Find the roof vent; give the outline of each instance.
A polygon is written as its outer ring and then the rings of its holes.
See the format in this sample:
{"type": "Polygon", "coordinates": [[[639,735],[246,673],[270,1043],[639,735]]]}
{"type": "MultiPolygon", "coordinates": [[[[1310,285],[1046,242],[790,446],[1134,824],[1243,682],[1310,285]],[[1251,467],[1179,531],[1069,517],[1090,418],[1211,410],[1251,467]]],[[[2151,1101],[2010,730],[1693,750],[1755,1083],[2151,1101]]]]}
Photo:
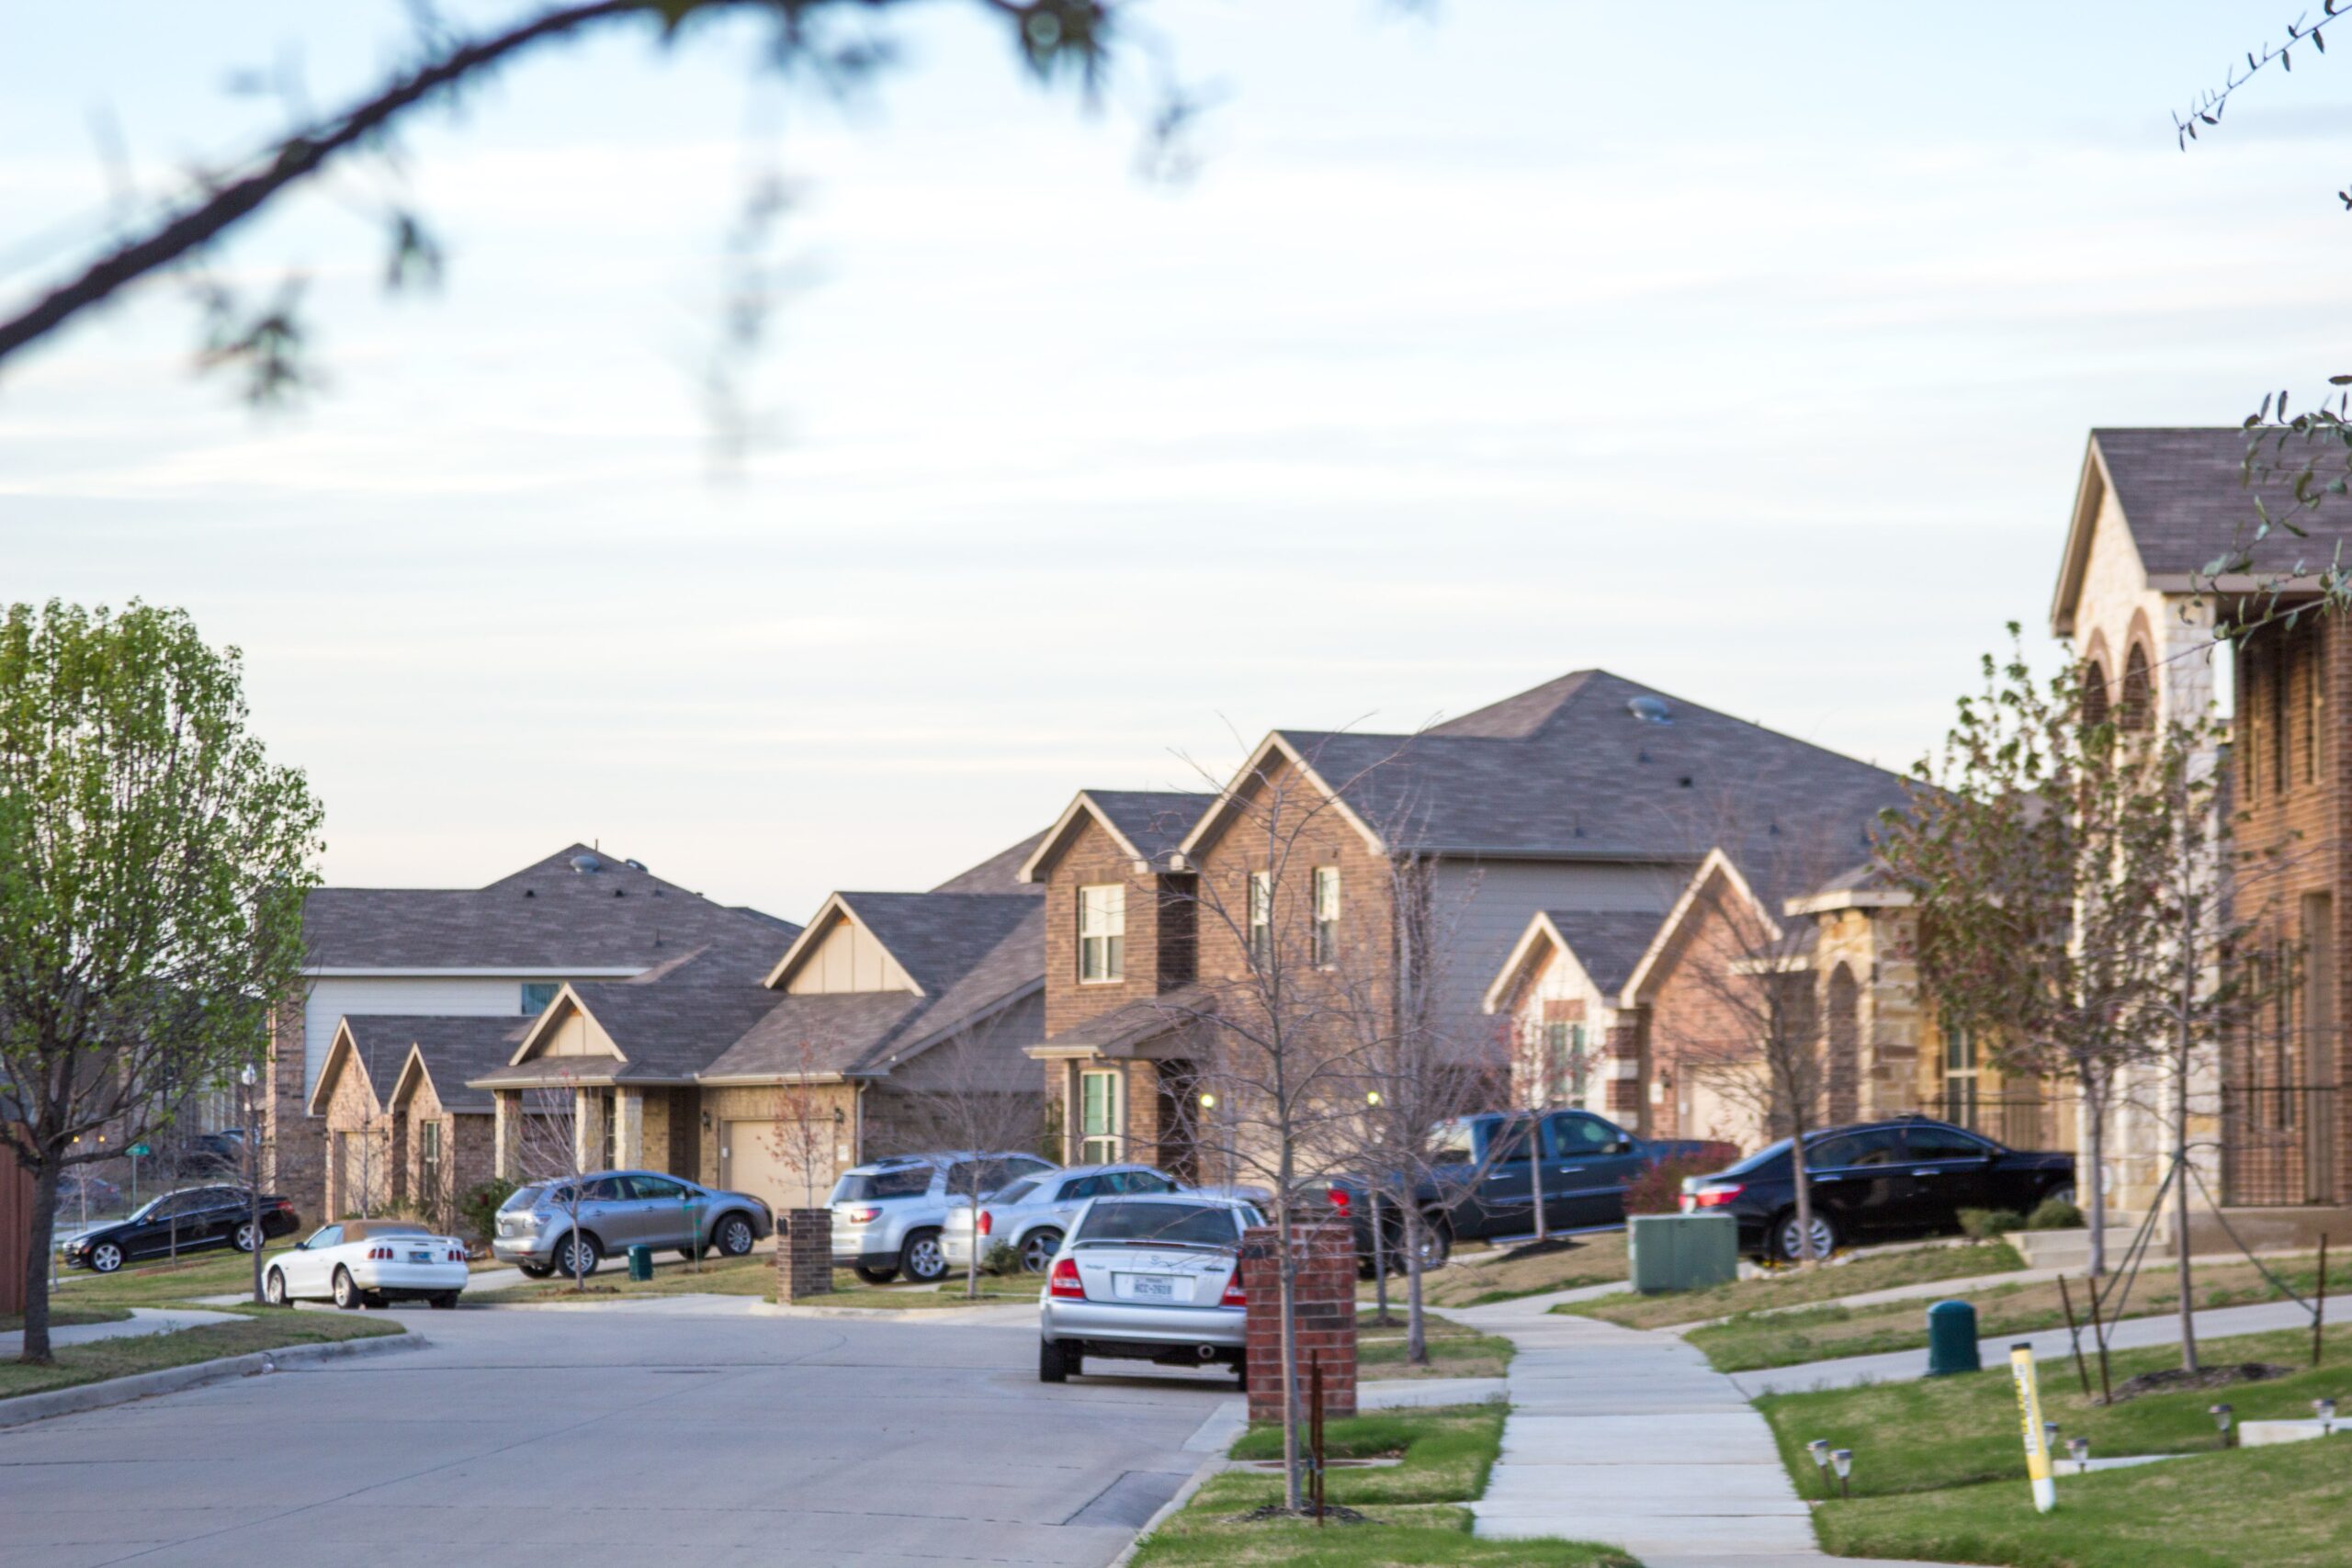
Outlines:
{"type": "Polygon", "coordinates": [[[1628,699],[1625,705],[1628,711],[1641,722],[1657,725],[1670,725],[1673,721],[1671,708],[1664,699],[1654,695],[1643,694],[1628,699]]]}
{"type": "Polygon", "coordinates": [[[592,874],[600,871],[604,863],[598,856],[593,853],[583,852],[571,858],[570,864],[576,873],[582,874],[592,874]]]}
{"type": "Polygon", "coordinates": [[[624,864],[628,868],[642,873],[646,872],[647,868],[643,863],[633,858],[624,860],[624,864]]]}

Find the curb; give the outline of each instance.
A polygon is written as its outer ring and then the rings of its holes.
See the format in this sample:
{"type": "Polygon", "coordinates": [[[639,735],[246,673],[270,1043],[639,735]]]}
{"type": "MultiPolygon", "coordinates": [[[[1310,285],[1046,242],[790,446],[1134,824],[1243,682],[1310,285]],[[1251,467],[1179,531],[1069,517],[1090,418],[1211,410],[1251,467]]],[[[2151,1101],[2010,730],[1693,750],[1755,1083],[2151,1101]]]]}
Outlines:
{"type": "Polygon", "coordinates": [[[274,1359],[279,1369],[424,1347],[431,1343],[423,1335],[403,1331],[395,1335],[293,1346],[206,1361],[0,1400],[0,1429],[177,1392],[217,1381],[262,1373],[265,1357],[274,1359]]]}
{"type": "Polygon", "coordinates": [[[982,1313],[992,1314],[1033,1306],[1031,1303],[1016,1301],[968,1307],[910,1309],[788,1305],[762,1302],[752,1315],[876,1322],[925,1322],[947,1324],[1003,1321],[994,1317],[981,1317],[982,1313]]]}
{"type": "Polygon", "coordinates": [[[1174,1494],[1149,1517],[1124,1551],[1108,1564],[1106,1568],[1126,1568],[1155,1532],[1168,1518],[1185,1506],[1204,1484],[1208,1478],[1228,1467],[1227,1450],[1247,1427],[1246,1399],[1236,1398],[1222,1402],[1184,1445],[1188,1450],[1199,1445],[1203,1451],[1202,1462],[1174,1494]],[[1238,1424],[1235,1406],[1239,1406],[1238,1424]]]}

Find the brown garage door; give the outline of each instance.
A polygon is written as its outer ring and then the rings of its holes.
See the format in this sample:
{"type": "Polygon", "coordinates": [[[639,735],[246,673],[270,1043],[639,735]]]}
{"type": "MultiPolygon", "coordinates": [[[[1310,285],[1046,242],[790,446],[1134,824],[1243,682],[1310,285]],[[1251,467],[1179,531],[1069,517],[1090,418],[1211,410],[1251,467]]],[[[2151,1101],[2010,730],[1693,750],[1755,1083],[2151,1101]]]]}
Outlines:
{"type": "MultiPolygon", "coordinates": [[[[721,1122],[720,1185],[728,1190],[746,1191],[761,1198],[778,1213],[805,1206],[810,1196],[809,1184],[805,1181],[795,1139],[797,1129],[775,1120],[733,1120],[721,1122]]],[[[831,1147],[816,1150],[814,1200],[820,1207],[826,1201],[836,1176],[831,1147]]],[[[825,1127],[817,1135],[829,1138],[831,1130],[825,1127]]]]}

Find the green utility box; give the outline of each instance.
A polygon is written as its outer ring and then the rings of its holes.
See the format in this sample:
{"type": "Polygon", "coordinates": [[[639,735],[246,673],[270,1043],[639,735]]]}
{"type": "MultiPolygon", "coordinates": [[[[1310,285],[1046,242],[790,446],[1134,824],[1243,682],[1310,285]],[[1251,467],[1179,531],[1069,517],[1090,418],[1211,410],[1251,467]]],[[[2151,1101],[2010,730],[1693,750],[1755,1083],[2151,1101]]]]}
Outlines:
{"type": "Polygon", "coordinates": [[[1929,1357],[1927,1375],[1932,1377],[1978,1371],[1982,1369],[1976,1311],[1972,1303],[1960,1300],[1947,1300],[1932,1304],[1927,1311],[1929,1357]]]}
{"type": "Polygon", "coordinates": [[[1737,1222],[1728,1213],[1707,1214],[1650,1214],[1631,1216],[1628,1223],[1629,1277],[1634,1291],[1645,1293],[1702,1289],[1731,1282],[1737,1273],[1737,1222]]]}
{"type": "Polygon", "coordinates": [[[627,1251],[628,1276],[631,1280],[642,1282],[650,1280],[654,1275],[650,1247],[644,1244],[629,1246],[627,1251]]]}

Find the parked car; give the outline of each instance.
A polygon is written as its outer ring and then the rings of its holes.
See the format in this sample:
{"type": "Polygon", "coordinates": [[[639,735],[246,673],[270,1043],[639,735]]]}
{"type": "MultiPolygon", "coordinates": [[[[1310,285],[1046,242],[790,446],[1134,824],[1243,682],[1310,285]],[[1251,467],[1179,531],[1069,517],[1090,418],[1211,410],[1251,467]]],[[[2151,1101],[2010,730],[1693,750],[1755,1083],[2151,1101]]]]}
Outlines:
{"type": "Polygon", "coordinates": [[[968,1204],[954,1202],[944,1218],[939,1240],[942,1253],[951,1271],[968,1268],[977,1245],[982,1265],[994,1247],[1001,1244],[1013,1247],[1023,1273],[1043,1274],[1056,1254],[1069,1225],[1086,1201],[1101,1196],[1125,1193],[1163,1193],[1180,1190],[1181,1184],[1166,1174],[1142,1164],[1075,1166],[1021,1178],[1000,1189],[976,1211],[968,1204]]]}
{"type": "Polygon", "coordinates": [[[267,1301],[281,1307],[301,1299],[332,1300],[340,1309],[379,1308],[395,1300],[425,1300],[435,1308],[453,1309],[468,1281],[467,1251],[462,1242],[412,1222],[359,1219],[328,1225],[269,1261],[263,1284],[267,1301]]]}
{"type": "Polygon", "coordinates": [[[1265,1222],[1253,1205],[1237,1199],[1181,1193],[1104,1196],[1085,1202],[1050,1266],[1041,1299],[1040,1382],[1059,1382],[1083,1371],[1082,1359],[1140,1359],[1164,1365],[1227,1365],[1247,1384],[1246,1303],[1239,1277],[1238,1252],[1243,1231],[1265,1222]]]}
{"type": "Polygon", "coordinates": [[[117,1184],[85,1168],[70,1168],[61,1173],[58,1186],[57,1213],[63,1218],[74,1218],[86,1210],[103,1211],[119,1204],[122,1200],[122,1191],[117,1184]]]}
{"type": "Polygon", "coordinates": [[[603,1259],[639,1244],[695,1257],[714,1250],[727,1257],[742,1257],[775,1229],[767,1204],[751,1194],[710,1189],[679,1177],[646,1171],[608,1171],[527,1184],[510,1195],[498,1210],[492,1253],[532,1277],[594,1273],[603,1259]]]}
{"type": "MultiPolygon", "coordinates": [[[[2071,1153],[2014,1151],[1964,1129],[1922,1116],[1841,1126],[1806,1135],[1805,1151],[1811,1191],[1813,1256],[1823,1256],[1847,1243],[1955,1232],[1963,1209],[2007,1209],[2024,1213],[2052,1196],[2072,1200],[2076,1177],[2071,1153]]],[[[1714,1174],[1685,1179],[1679,1206],[1686,1213],[1727,1212],[1737,1221],[1740,1247],[1748,1254],[1792,1260],[1801,1256],[1791,1139],[1782,1139],[1714,1174]]]]}
{"type": "Polygon", "coordinates": [[[68,1265],[109,1274],[131,1260],[230,1246],[245,1252],[299,1229],[300,1220],[289,1199],[270,1193],[260,1199],[260,1225],[255,1230],[250,1190],[240,1187],[209,1186],[182,1190],[157,1196],[120,1222],[93,1228],[73,1239],[62,1251],[68,1265]]]}
{"type": "MultiPolygon", "coordinates": [[[[1494,1112],[1452,1119],[1435,1130],[1440,1157],[1416,1190],[1415,1201],[1425,1220],[1422,1263],[1430,1269],[1444,1264],[1454,1241],[1530,1235],[1535,1230],[1536,1149],[1530,1133],[1538,1121],[1532,1112],[1494,1112]]],[[[1620,1224],[1624,1221],[1623,1190],[1645,1171],[1668,1159],[1698,1154],[1710,1145],[1696,1140],[1643,1139],[1591,1111],[1566,1110],[1542,1115],[1541,1180],[1546,1229],[1564,1232],[1620,1224]]],[[[1344,1179],[1330,1184],[1329,1200],[1351,1222],[1360,1256],[1369,1261],[1373,1252],[1370,1205],[1361,1179],[1344,1179]]],[[[1396,1258],[1403,1227],[1397,1218],[1383,1213],[1383,1239],[1390,1258],[1396,1258]]]]}
{"type": "Polygon", "coordinates": [[[944,1279],[950,1268],[941,1246],[941,1233],[951,1210],[961,1205],[960,1193],[975,1190],[969,1162],[981,1162],[977,1190],[984,1200],[1019,1178],[1058,1168],[1047,1160],[1022,1152],[955,1151],[888,1156],[856,1168],[840,1177],[830,1197],[833,1266],[851,1268],[865,1283],[885,1284],[901,1273],[921,1283],[944,1279]]]}

